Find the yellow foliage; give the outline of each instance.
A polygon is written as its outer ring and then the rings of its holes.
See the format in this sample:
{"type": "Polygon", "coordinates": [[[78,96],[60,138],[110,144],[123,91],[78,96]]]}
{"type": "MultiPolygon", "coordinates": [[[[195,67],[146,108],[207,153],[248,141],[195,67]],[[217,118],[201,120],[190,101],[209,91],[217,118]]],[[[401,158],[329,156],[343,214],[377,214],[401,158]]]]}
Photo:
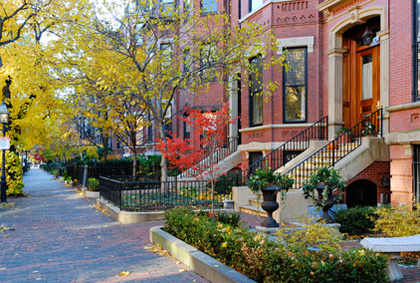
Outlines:
{"type": "MultiPolygon", "coordinates": [[[[401,205],[393,207],[380,207],[375,211],[379,216],[376,222],[374,230],[383,234],[388,237],[399,237],[415,235],[420,234],[420,210],[414,210],[408,205],[401,205]]],[[[418,202],[417,206],[418,208],[420,204],[418,202]]]]}
{"type": "MultiPolygon", "coordinates": [[[[308,247],[315,247],[325,250],[329,250],[331,247],[341,249],[339,243],[342,237],[338,231],[338,230],[326,226],[324,221],[318,222],[316,217],[300,217],[298,220],[301,225],[297,227],[291,228],[280,228],[276,234],[280,240],[284,241],[289,247],[294,248],[301,249],[302,251],[306,251],[308,247]]],[[[283,223],[281,223],[283,227],[288,227],[283,223]]]]}

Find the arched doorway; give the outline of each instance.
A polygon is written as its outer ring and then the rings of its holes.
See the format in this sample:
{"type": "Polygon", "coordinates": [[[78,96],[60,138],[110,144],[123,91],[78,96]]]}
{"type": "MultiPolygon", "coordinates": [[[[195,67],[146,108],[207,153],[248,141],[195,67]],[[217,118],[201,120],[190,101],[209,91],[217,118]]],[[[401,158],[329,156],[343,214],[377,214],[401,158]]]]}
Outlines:
{"type": "MultiPolygon", "coordinates": [[[[334,25],[329,31],[328,68],[328,87],[329,139],[333,138],[340,127],[347,127],[351,126],[362,117],[372,112],[377,108],[389,106],[389,30],[387,29],[385,7],[381,6],[366,7],[362,9],[357,6],[342,15],[341,20],[334,25]],[[380,38],[378,46],[366,47],[368,51],[363,50],[362,46],[358,46],[358,42],[368,26],[370,30],[374,29],[374,34],[380,38]],[[369,80],[371,77],[372,87],[372,99],[368,96],[363,97],[363,82],[364,78],[369,80]],[[368,71],[367,75],[363,78],[363,69],[368,71]],[[374,64],[376,68],[374,73],[374,64]]],[[[388,133],[388,116],[386,114],[383,122],[382,134],[388,133]]],[[[369,84],[364,84],[366,89],[371,89],[369,84]]]]}
{"type": "Polygon", "coordinates": [[[346,203],[348,208],[359,206],[377,206],[377,186],[372,182],[368,180],[358,180],[347,186],[346,193],[346,203]]]}
{"type": "Polygon", "coordinates": [[[365,24],[356,25],[346,31],[343,35],[343,46],[347,51],[343,56],[343,117],[344,127],[349,128],[356,124],[367,116],[376,111],[380,106],[380,42],[376,35],[380,29],[380,17],[378,16],[367,20],[365,24]]]}

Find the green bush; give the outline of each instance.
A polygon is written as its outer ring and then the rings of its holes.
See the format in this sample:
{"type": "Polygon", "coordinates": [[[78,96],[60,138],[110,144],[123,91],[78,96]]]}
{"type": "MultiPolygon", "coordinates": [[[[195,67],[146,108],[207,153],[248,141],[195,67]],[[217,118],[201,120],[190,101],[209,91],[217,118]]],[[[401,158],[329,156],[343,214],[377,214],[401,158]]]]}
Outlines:
{"type": "MultiPolygon", "coordinates": [[[[240,222],[240,213],[228,213],[225,211],[215,211],[215,216],[216,220],[224,224],[226,224],[230,225],[234,227],[238,227],[240,222]]],[[[199,216],[206,216],[210,218],[211,218],[212,214],[212,212],[207,210],[200,210],[198,213],[199,216]]]]}
{"type": "Polygon", "coordinates": [[[89,178],[88,181],[88,185],[89,189],[94,190],[99,190],[99,180],[95,178],[89,178]]]}
{"type": "Polygon", "coordinates": [[[335,215],[334,219],[336,222],[341,224],[340,232],[349,234],[350,235],[361,235],[369,233],[372,233],[375,226],[375,220],[379,217],[375,214],[376,208],[372,207],[362,207],[358,206],[358,207],[340,210],[335,215]]]}
{"type": "Polygon", "coordinates": [[[260,235],[252,232],[245,226],[235,227],[216,221],[211,221],[208,216],[199,214],[187,208],[181,207],[165,212],[165,231],[215,258],[258,282],[387,282],[386,275],[386,258],[371,251],[362,249],[342,250],[338,248],[331,247],[315,251],[295,249],[276,241],[270,241],[260,235]]]}
{"type": "Polygon", "coordinates": [[[214,184],[215,192],[216,193],[220,195],[226,195],[231,194],[232,190],[232,187],[236,185],[236,182],[234,178],[232,177],[235,177],[235,174],[229,174],[225,175],[221,175],[214,184]]]}

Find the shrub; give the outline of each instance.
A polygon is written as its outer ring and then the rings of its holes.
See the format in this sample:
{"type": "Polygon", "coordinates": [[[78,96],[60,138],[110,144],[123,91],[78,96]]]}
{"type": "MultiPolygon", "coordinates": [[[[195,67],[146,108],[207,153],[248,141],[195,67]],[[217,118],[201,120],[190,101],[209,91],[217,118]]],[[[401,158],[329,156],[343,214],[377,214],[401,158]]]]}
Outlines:
{"type": "MultiPolygon", "coordinates": [[[[240,222],[240,213],[228,213],[224,211],[216,211],[215,214],[215,219],[221,223],[230,225],[234,227],[238,227],[240,222]]],[[[207,216],[207,217],[211,218],[212,214],[212,212],[207,210],[200,210],[198,213],[199,216],[207,216]]]]}
{"type": "Polygon", "coordinates": [[[7,188],[6,195],[21,195],[24,187],[23,176],[23,169],[19,157],[16,153],[7,150],[6,155],[6,159],[5,168],[7,188]]]}
{"type": "Polygon", "coordinates": [[[339,249],[341,248],[339,244],[342,238],[339,232],[335,229],[333,229],[325,225],[325,221],[317,221],[317,218],[313,217],[300,217],[298,220],[302,226],[295,228],[287,228],[279,229],[276,234],[280,240],[287,244],[288,247],[303,252],[309,248],[314,247],[318,248],[322,250],[329,250],[331,247],[335,249],[339,249]]]}
{"type": "Polygon", "coordinates": [[[95,178],[89,178],[88,181],[88,185],[89,189],[94,190],[99,190],[99,180],[95,178]]]}
{"type": "MultiPolygon", "coordinates": [[[[386,258],[369,250],[359,249],[345,251],[332,246],[319,251],[312,251],[288,246],[276,241],[271,241],[250,231],[245,226],[235,227],[216,221],[211,221],[208,216],[198,214],[187,208],[181,207],[165,212],[166,231],[202,251],[244,274],[257,282],[386,282],[386,258]]],[[[307,229],[311,228],[310,224],[307,229]]]]}
{"type": "Polygon", "coordinates": [[[420,234],[420,210],[412,210],[411,207],[404,205],[400,205],[395,207],[381,207],[376,210],[377,218],[374,230],[381,233],[385,236],[390,237],[398,237],[409,236],[413,235],[420,234]]]}
{"type": "Polygon", "coordinates": [[[336,222],[341,224],[340,232],[349,234],[350,235],[361,235],[369,233],[372,233],[375,226],[375,220],[379,217],[375,213],[376,208],[372,207],[362,207],[358,206],[358,207],[340,210],[337,212],[334,218],[336,222]]]}

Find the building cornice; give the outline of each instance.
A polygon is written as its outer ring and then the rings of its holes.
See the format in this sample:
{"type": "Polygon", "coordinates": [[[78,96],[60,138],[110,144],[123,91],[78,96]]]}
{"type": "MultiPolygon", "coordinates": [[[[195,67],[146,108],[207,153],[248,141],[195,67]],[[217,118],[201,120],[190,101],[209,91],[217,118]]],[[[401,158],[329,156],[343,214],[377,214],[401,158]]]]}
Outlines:
{"type": "Polygon", "coordinates": [[[352,1],[353,0],[327,0],[316,6],[321,12],[324,12],[328,10],[331,10],[339,6],[348,2],[352,1]]]}
{"type": "Polygon", "coordinates": [[[245,21],[249,18],[251,17],[263,9],[267,6],[271,4],[274,4],[284,2],[290,2],[290,0],[270,0],[265,2],[258,8],[257,8],[253,11],[244,16],[243,18],[239,19],[239,23],[241,23],[245,21]]]}

